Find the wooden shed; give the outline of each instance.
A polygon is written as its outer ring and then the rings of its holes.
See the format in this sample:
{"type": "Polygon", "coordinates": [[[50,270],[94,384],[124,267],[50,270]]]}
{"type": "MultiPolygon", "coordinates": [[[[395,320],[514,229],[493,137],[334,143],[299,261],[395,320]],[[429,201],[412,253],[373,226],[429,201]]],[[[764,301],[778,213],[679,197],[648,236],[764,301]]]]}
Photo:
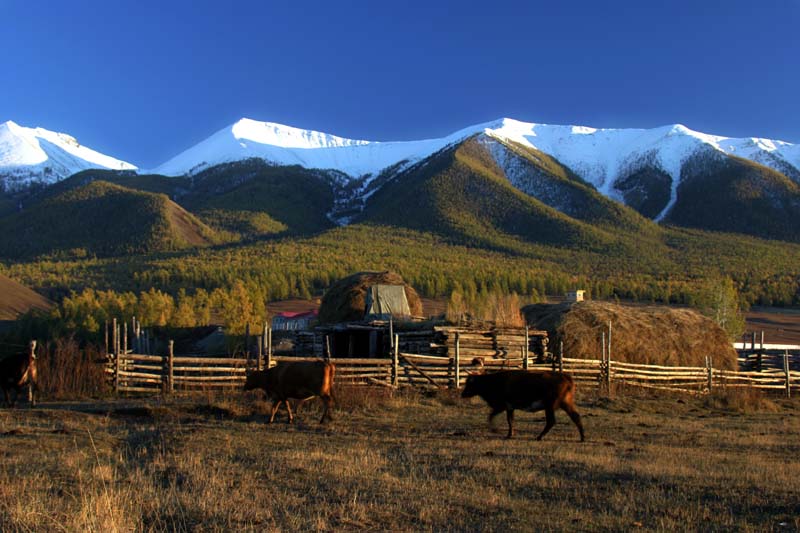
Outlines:
{"type": "Polygon", "coordinates": [[[548,347],[548,340],[546,331],[491,326],[473,327],[421,324],[396,326],[387,322],[349,323],[321,326],[305,331],[298,331],[295,336],[295,353],[299,356],[366,358],[390,357],[392,344],[391,336],[397,334],[401,352],[425,355],[454,356],[457,340],[461,359],[478,357],[498,361],[521,358],[525,352],[526,338],[528,355],[543,361],[548,347]]]}

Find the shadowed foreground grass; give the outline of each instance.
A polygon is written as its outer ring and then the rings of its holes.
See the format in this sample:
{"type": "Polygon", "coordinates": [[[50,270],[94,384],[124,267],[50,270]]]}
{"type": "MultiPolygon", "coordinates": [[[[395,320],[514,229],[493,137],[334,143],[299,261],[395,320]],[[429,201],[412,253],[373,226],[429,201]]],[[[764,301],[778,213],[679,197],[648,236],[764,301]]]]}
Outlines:
{"type": "Polygon", "coordinates": [[[616,399],[597,398],[587,391],[577,398],[589,440],[579,444],[577,431],[562,412],[555,427],[542,443],[533,439],[544,424],[543,414],[517,413],[518,436],[509,441],[486,428],[486,406],[478,398],[467,403],[446,392],[430,395],[381,389],[340,389],[336,420],[325,428],[317,424],[320,411],[315,401],[302,406],[296,426],[287,426],[284,411],[275,425],[265,425],[266,404],[257,396],[206,397],[162,402],[126,401],[86,404],[44,404],[38,409],[0,410],[0,522],[2,531],[323,530],[689,530],[800,530],[800,423],[796,415],[796,402],[762,400],[739,402],[726,399],[650,398],[617,394],[616,399]]]}

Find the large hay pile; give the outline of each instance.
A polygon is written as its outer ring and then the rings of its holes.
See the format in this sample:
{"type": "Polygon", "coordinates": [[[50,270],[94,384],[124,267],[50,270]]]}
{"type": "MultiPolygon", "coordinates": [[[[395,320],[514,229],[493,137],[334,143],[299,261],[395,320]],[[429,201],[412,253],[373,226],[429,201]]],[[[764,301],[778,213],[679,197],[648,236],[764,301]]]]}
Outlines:
{"type": "Polygon", "coordinates": [[[369,288],[377,284],[403,286],[412,316],[422,316],[423,312],[422,303],[415,289],[406,283],[400,275],[393,272],[387,271],[383,272],[359,272],[335,282],[326,292],[322,299],[319,311],[319,323],[333,323],[363,320],[364,316],[366,295],[369,288]]]}
{"type": "Polygon", "coordinates": [[[607,329],[610,320],[612,324],[612,360],[632,363],[680,366],[705,366],[705,356],[712,356],[714,368],[737,370],[737,355],[724,331],[712,320],[691,309],[679,309],[662,306],[623,305],[606,302],[588,301],[574,304],[535,304],[522,309],[529,326],[548,331],[551,338],[550,350],[557,350],[559,341],[564,341],[564,357],[592,359],[601,359],[601,332],[607,329]]]}

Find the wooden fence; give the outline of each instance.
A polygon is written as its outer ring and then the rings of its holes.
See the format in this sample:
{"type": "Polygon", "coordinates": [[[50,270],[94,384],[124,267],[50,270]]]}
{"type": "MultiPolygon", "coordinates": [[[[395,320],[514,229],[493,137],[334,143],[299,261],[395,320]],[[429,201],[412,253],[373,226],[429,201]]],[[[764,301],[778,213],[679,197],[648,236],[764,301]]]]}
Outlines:
{"type": "MultiPolygon", "coordinates": [[[[575,359],[558,356],[548,364],[537,363],[531,356],[483,359],[483,366],[488,369],[554,369],[570,373],[577,382],[607,388],[613,383],[691,393],[705,393],[719,388],[751,387],[756,389],[780,391],[788,396],[800,389],[800,371],[790,369],[788,353],[784,353],[783,368],[770,368],[759,371],[729,371],[714,368],[709,358],[705,367],[679,367],[636,364],[613,361],[605,354],[601,360],[575,359]]],[[[252,358],[173,356],[171,344],[168,353],[162,356],[121,352],[110,354],[106,370],[116,393],[166,393],[241,388],[248,372],[286,361],[319,360],[314,357],[275,357],[268,352],[252,358]]],[[[458,343],[452,357],[405,353],[399,351],[398,343],[388,358],[335,358],[331,361],[337,365],[337,383],[370,384],[394,387],[405,385],[418,386],[461,387],[468,373],[477,369],[472,360],[462,360],[458,343]]]]}

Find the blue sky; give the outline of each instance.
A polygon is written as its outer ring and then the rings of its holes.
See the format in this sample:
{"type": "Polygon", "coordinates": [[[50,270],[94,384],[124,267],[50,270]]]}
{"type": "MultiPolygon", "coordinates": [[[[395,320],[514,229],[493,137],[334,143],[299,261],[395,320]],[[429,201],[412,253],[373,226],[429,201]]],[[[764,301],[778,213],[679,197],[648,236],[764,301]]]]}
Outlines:
{"type": "Polygon", "coordinates": [[[0,51],[0,120],[72,133],[83,144],[145,168],[155,166],[242,117],[277,122],[351,137],[375,140],[401,140],[441,136],[468,125],[507,116],[526,121],[604,127],[651,127],[678,122],[700,131],[729,136],[760,136],[800,143],[800,1],[654,2],[508,2],[500,0],[475,2],[293,2],[206,2],[108,1],[32,2],[25,0],[0,0],[0,51]]]}

